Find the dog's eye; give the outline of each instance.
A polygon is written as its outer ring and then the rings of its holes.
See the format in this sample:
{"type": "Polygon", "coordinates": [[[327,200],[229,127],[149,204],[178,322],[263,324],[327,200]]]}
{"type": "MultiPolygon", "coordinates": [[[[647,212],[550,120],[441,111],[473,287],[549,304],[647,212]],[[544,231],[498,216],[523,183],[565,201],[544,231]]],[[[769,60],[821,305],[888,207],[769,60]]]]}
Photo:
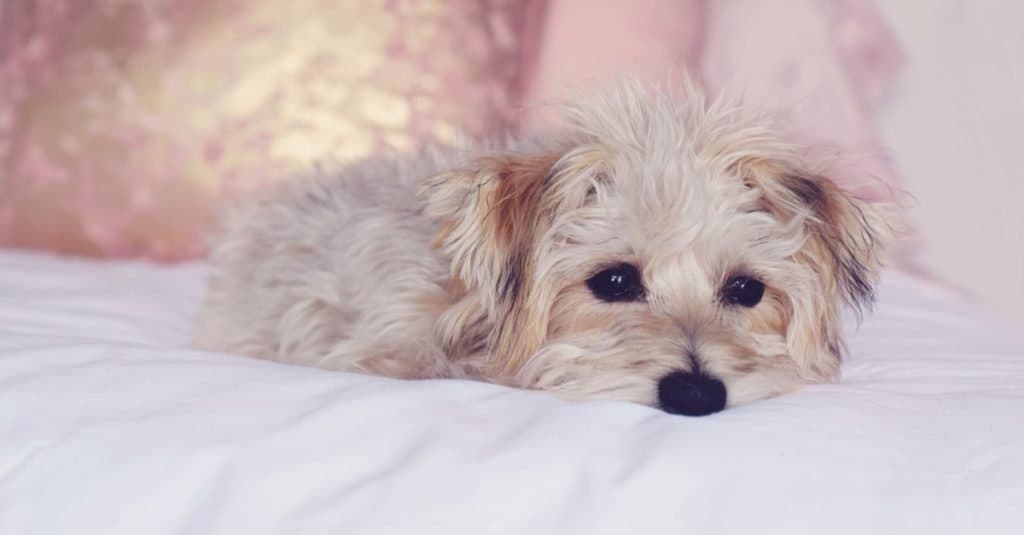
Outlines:
{"type": "Polygon", "coordinates": [[[761,300],[765,290],[764,284],[756,279],[744,276],[737,276],[729,279],[721,290],[721,298],[725,303],[738,305],[746,307],[755,307],[761,300]]]}
{"type": "Polygon", "coordinates": [[[644,291],[640,274],[637,268],[630,264],[621,264],[603,270],[589,278],[585,283],[596,297],[604,301],[611,302],[634,301],[643,297],[644,291]]]}

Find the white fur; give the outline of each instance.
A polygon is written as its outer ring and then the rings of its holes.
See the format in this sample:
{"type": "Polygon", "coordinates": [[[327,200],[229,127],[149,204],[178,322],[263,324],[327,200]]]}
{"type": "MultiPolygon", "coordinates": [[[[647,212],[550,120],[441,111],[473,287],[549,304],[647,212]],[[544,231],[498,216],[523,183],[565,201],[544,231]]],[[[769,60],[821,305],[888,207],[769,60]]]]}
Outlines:
{"type": "Polygon", "coordinates": [[[869,299],[886,227],[875,210],[801,168],[795,148],[779,140],[767,120],[743,116],[742,110],[721,101],[709,104],[701,97],[660,94],[630,82],[566,107],[567,129],[541,139],[514,139],[487,148],[425,151],[418,155],[370,160],[331,173],[283,182],[280,187],[231,214],[212,255],[213,274],[195,339],[200,347],[337,370],[354,370],[406,378],[465,377],[551,391],[567,397],[620,399],[655,405],[659,378],[673,371],[701,371],[725,382],[730,406],[782,393],[805,382],[834,379],[843,345],[838,310],[843,301],[854,306],[869,299]],[[601,267],[620,262],[635,263],[642,272],[647,296],[633,303],[605,303],[592,296],[584,282],[601,267]],[[758,277],[769,289],[761,303],[750,309],[722,304],[719,293],[726,279],[740,272],[758,277]]]}

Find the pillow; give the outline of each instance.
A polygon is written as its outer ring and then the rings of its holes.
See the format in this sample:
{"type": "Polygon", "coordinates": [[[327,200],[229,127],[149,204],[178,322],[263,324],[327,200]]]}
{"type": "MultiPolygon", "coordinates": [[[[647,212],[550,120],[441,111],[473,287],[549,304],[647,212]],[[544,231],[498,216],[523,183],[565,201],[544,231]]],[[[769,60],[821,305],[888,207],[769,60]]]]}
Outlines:
{"type": "MultiPolygon", "coordinates": [[[[550,0],[536,65],[524,91],[532,123],[549,125],[558,121],[544,103],[563,99],[592,84],[625,75],[656,85],[678,85],[684,75],[711,96],[723,93],[742,100],[747,108],[777,115],[791,140],[817,149],[809,158],[822,163],[821,171],[868,200],[905,205],[900,176],[884,152],[874,122],[874,112],[903,65],[903,52],[870,0],[793,0],[789,2],[677,0],[628,1],[550,0]]],[[[901,210],[892,210],[900,235],[890,253],[890,265],[918,271],[919,238],[901,210]]]]}
{"type": "Polygon", "coordinates": [[[540,0],[341,2],[330,0],[100,0],[8,0],[0,5],[0,216],[0,244],[103,256],[139,256],[167,260],[199,256],[221,202],[308,168],[318,161],[346,162],[388,146],[406,148],[428,138],[450,143],[460,129],[475,137],[507,124],[520,82],[522,54],[528,50],[527,23],[539,11],[540,0]]]}
{"type": "Polygon", "coordinates": [[[556,123],[558,118],[549,105],[591,87],[626,76],[650,82],[667,82],[672,78],[677,78],[698,62],[704,22],[704,2],[696,0],[647,0],[643,2],[624,0],[605,0],[598,2],[583,0],[551,0],[547,8],[538,52],[524,91],[524,99],[528,107],[527,122],[535,126],[546,126],[556,123]]]}
{"type": "Polygon", "coordinates": [[[882,148],[874,123],[874,111],[903,63],[902,51],[880,17],[873,2],[861,0],[795,0],[771,3],[754,0],[736,0],[729,2],[711,2],[707,10],[707,29],[700,75],[709,91],[741,96],[746,105],[780,115],[792,139],[803,144],[828,148],[835,154],[823,154],[826,174],[868,199],[892,201],[899,182],[897,173],[882,148]]]}
{"type": "MultiPolygon", "coordinates": [[[[873,124],[873,110],[903,63],[901,51],[869,0],[795,0],[781,3],[756,0],[709,2],[701,0],[653,0],[641,3],[624,0],[606,0],[598,4],[581,0],[551,0],[535,73],[525,93],[533,104],[560,99],[592,83],[626,75],[655,84],[676,83],[685,75],[711,95],[722,93],[741,98],[748,107],[784,116],[794,142],[833,147],[849,159],[833,162],[830,174],[870,198],[891,198],[890,185],[897,184],[897,175],[881,150],[873,124]]],[[[545,122],[554,119],[541,110],[534,117],[545,122]]]]}

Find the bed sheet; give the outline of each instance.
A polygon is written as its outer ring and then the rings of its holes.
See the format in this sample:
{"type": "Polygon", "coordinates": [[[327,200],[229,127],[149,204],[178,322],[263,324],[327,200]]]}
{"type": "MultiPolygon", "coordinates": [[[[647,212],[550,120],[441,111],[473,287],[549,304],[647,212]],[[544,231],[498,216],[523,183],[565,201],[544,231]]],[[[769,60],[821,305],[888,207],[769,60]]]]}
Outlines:
{"type": "Polygon", "coordinates": [[[1024,526],[1024,342],[994,316],[938,287],[895,272],[886,274],[876,312],[852,332],[843,380],[703,418],[685,418],[622,402],[563,402],[547,395],[464,381],[403,381],[310,369],[187,349],[190,323],[202,292],[205,269],[200,263],[167,268],[139,263],[104,263],[4,251],[0,255],[0,533],[7,534],[474,533],[791,533],[864,534],[1021,533],[1024,526]]]}

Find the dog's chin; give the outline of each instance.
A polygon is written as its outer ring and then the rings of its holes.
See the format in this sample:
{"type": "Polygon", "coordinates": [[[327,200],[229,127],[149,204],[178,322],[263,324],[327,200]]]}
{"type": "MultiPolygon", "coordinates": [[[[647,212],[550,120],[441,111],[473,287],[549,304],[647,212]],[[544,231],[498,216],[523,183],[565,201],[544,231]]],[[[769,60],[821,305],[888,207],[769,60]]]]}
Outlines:
{"type": "Polygon", "coordinates": [[[726,381],[726,386],[728,393],[728,406],[732,407],[775,397],[795,391],[809,383],[793,371],[785,370],[771,370],[758,373],[743,375],[731,378],[726,381]]]}
{"type": "MultiPolygon", "coordinates": [[[[563,399],[577,401],[600,400],[624,401],[644,405],[670,413],[691,416],[701,416],[718,412],[726,408],[774,397],[795,391],[808,383],[792,360],[780,357],[762,357],[774,361],[772,366],[752,372],[717,376],[705,370],[694,371],[672,366],[671,362],[680,360],[667,357],[660,360],[660,364],[630,367],[615,367],[616,356],[594,357],[581,347],[556,343],[545,347],[525,363],[511,379],[503,382],[520,388],[546,391],[563,399]]],[[[655,362],[659,359],[645,359],[655,362]]]]}
{"type": "Polygon", "coordinates": [[[526,389],[546,391],[566,400],[608,400],[625,401],[657,407],[656,385],[659,373],[643,373],[639,371],[603,367],[593,363],[592,353],[581,347],[565,343],[554,343],[544,347],[525,363],[512,377],[510,383],[514,386],[526,389]]]}

